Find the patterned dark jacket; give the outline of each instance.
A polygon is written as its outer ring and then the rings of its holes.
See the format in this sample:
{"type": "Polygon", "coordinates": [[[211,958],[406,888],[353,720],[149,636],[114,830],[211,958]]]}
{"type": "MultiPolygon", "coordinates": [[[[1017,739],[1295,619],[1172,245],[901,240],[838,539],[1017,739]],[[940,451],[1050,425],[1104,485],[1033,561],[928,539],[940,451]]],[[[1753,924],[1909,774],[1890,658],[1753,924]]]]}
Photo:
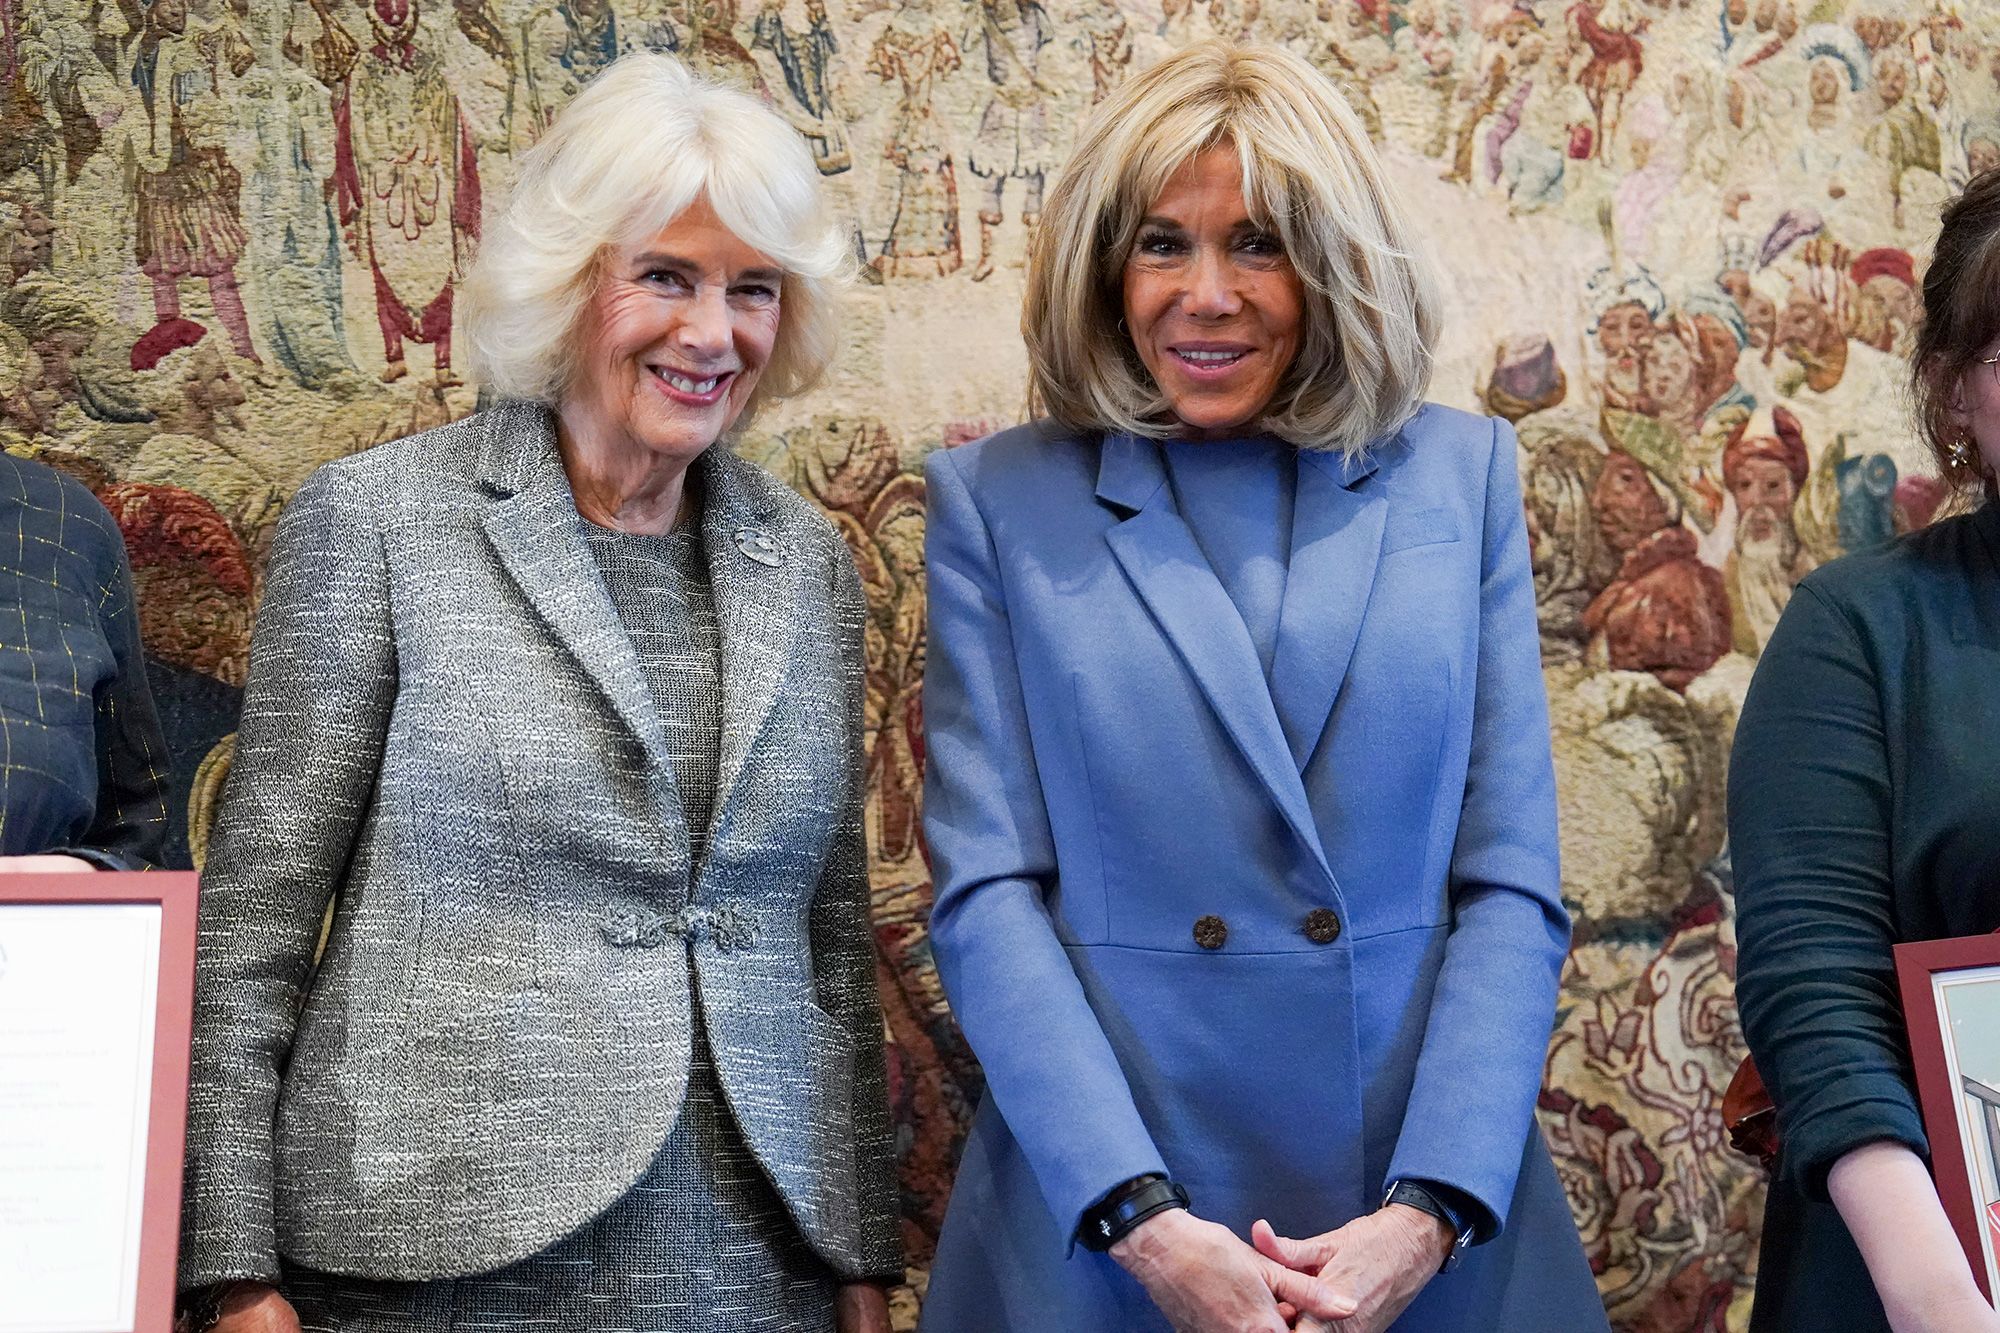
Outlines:
{"type": "Polygon", "coordinates": [[[698,462],[722,656],[723,724],[715,816],[695,875],[659,716],[588,549],[545,409],[513,404],[325,466],[302,487],[281,521],[255,641],[241,729],[203,883],[181,1276],[184,1288],[232,1277],[275,1279],[280,1254],[317,1269],[398,1280],[492,1270],[543,1248],[611,1204],[641,1175],[672,1126],[685,1091],[696,995],[721,1078],[744,1135],[816,1251],[843,1277],[900,1278],[901,1254],[862,828],[862,591],[835,529],[792,491],[718,446],[698,462]],[[313,956],[329,903],[333,914],[322,957],[313,956]]]}
{"type": "Polygon", "coordinates": [[[115,519],[82,483],[35,461],[0,453],[0,702],[0,856],[68,852],[108,869],[131,870],[162,863],[167,825],[168,754],[148,684],[127,556],[115,519]]]}

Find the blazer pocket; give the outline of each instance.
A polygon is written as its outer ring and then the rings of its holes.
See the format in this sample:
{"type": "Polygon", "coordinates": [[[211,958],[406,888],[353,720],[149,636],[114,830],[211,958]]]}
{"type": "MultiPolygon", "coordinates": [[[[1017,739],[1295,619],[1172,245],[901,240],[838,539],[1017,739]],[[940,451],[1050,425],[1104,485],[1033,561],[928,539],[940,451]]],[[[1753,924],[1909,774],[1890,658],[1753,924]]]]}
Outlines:
{"type": "Polygon", "coordinates": [[[1383,555],[1416,547],[1457,541],[1460,535],[1456,514],[1447,507],[1435,507],[1409,512],[1393,512],[1387,517],[1382,548],[1383,555]]]}

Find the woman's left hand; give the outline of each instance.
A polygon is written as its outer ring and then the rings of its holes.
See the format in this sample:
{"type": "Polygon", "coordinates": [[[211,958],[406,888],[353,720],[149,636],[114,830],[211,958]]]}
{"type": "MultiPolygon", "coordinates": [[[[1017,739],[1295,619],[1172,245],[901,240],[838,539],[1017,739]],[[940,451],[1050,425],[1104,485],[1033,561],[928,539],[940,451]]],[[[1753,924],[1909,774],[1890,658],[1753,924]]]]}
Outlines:
{"type": "Polygon", "coordinates": [[[0,856],[0,873],[92,873],[98,868],[91,862],[77,857],[64,854],[43,854],[35,855],[0,856]]]}
{"type": "Polygon", "coordinates": [[[1304,1333],[1337,1328],[1342,1333],[1380,1333],[1388,1328],[1436,1273],[1448,1255],[1453,1239],[1441,1222],[1416,1208],[1393,1204],[1319,1236],[1297,1240],[1278,1236],[1266,1221],[1259,1219],[1250,1232],[1253,1246],[1265,1256],[1292,1269],[1331,1280],[1339,1289],[1351,1293],[1360,1305],[1355,1315],[1331,1325],[1301,1315],[1294,1327],[1304,1333]]]}
{"type": "Polygon", "coordinates": [[[883,1288],[873,1283],[854,1282],[841,1285],[838,1292],[836,1308],[836,1333],[892,1333],[887,1298],[883,1288]]]}

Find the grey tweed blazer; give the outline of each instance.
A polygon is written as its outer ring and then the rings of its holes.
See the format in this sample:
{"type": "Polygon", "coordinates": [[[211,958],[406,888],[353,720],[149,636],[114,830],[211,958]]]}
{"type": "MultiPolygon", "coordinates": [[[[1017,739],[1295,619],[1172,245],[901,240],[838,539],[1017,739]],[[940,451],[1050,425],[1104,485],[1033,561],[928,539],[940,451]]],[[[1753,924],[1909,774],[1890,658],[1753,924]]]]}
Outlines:
{"type": "Polygon", "coordinates": [[[302,486],[278,525],[236,749],[203,878],[180,1283],[276,1278],[279,1255],[321,1270],[388,1279],[447,1278],[496,1268],[538,1251],[612,1204],[643,1172],[672,1127],[685,1090],[696,1001],[739,1126],[811,1244],[841,1276],[901,1279],[898,1209],[868,911],[861,750],[863,592],[837,530],[786,486],[717,446],[698,461],[713,595],[722,633],[723,736],[709,852],[695,877],[659,716],[589,551],[544,408],[512,404],[324,466],[302,486]],[[316,967],[314,949],[330,903],[331,929],[316,967]]]}

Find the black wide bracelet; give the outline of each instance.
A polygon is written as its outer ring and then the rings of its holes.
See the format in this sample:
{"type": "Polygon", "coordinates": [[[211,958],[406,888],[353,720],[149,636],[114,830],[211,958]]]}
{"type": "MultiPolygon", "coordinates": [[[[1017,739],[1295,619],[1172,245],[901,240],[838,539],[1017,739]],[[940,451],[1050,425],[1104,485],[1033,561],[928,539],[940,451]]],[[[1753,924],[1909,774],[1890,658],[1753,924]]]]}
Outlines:
{"type": "Polygon", "coordinates": [[[1190,1207],[1190,1199],[1186,1190],[1162,1175],[1148,1174],[1133,1179],[1118,1187],[1084,1213],[1077,1235],[1078,1242],[1089,1250],[1100,1252],[1108,1250],[1148,1219],[1170,1209],[1190,1207]]]}
{"type": "Polygon", "coordinates": [[[1455,1268],[1473,1242],[1476,1229],[1455,1190],[1421,1181],[1397,1180],[1389,1188],[1381,1205],[1400,1204],[1414,1208],[1440,1221],[1452,1233],[1453,1243],[1440,1268],[1440,1272],[1448,1272],[1455,1268]]]}

